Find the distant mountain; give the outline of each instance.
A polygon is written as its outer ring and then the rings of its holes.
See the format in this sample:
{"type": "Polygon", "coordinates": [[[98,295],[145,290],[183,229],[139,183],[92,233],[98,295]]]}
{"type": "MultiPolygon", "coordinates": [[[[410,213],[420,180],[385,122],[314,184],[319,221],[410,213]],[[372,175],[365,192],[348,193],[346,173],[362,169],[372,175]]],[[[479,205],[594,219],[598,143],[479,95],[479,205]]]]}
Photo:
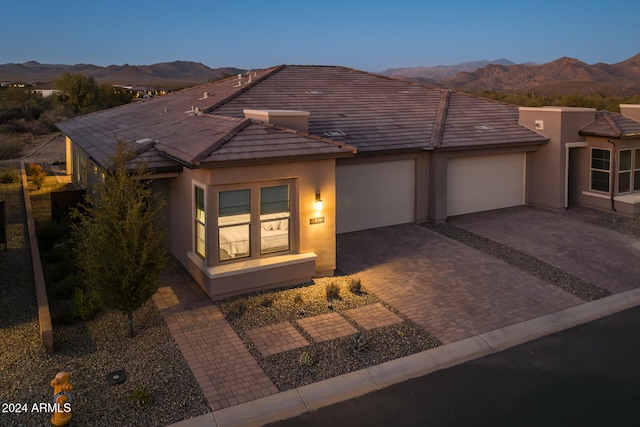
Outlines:
{"type": "Polygon", "coordinates": [[[219,77],[224,74],[236,75],[248,70],[229,67],[212,69],[200,63],[180,61],[160,63],[151,65],[112,65],[105,67],[88,64],[65,65],[57,64],[41,64],[35,61],[30,61],[22,64],[6,64],[0,65],[0,81],[12,81],[28,83],[41,82],[51,82],[65,72],[78,73],[93,77],[101,83],[153,86],[190,85],[205,82],[219,77]]]}
{"type": "Polygon", "coordinates": [[[451,77],[432,82],[434,86],[467,91],[476,91],[491,90],[503,92],[535,91],[540,94],[564,94],[579,93],[586,94],[600,92],[606,95],[617,96],[627,96],[640,94],[640,54],[621,62],[613,64],[598,63],[590,65],[573,58],[564,57],[542,65],[518,64],[508,65],[490,64],[471,72],[461,72],[451,77]]]}
{"type": "Polygon", "coordinates": [[[416,67],[390,68],[383,71],[380,74],[398,79],[416,81],[422,83],[427,83],[452,77],[458,73],[463,72],[472,72],[488,65],[493,64],[508,66],[516,64],[507,59],[503,58],[490,61],[486,60],[473,61],[452,65],[442,65],[427,67],[422,66],[416,67]]]}

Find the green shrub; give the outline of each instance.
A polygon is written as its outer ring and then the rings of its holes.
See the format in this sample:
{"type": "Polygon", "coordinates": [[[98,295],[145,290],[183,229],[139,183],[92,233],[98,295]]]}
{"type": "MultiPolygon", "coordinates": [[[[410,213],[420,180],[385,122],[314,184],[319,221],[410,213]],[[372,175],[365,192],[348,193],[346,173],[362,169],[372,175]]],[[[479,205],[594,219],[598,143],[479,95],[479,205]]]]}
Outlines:
{"type": "Polygon", "coordinates": [[[229,311],[230,315],[237,318],[237,317],[241,317],[243,315],[247,308],[247,304],[245,300],[243,299],[238,299],[233,302],[230,307],[229,311]]]}
{"type": "Polygon", "coordinates": [[[362,293],[362,289],[361,280],[358,278],[350,278],[349,285],[349,289],[351,293],[356,294],[358,295],[362,293]]]}
{"type": "Polygon", "coordinates": [[[362,352],[368,347],[369,343],[369,339],[367,335],[362,332],[357,332],[351,336],[351,346],[353,351],[357,354],[362,352]]]}
{"type": "Polygon", "coordinates": [[[68,219],[61,221],[50,221],[48,222],[37,230],[37,234],[40,248],[43,252],[48,252],[57,244],[61,242],[70,235],[70,228],[68,219]]]}
{"type": "Polygon", "coordinates": [[[294,299],[294,303],[297,304],[302,304],[304,301],[302,295],[299,293],[295,295],[294,299]]]}
{"type": "Polygon", "coordinates": [[[307,367],[311,366],[316,363],[315,362],[313,358],[309,352],[305,351],[303,351],[300,355],[298,361],[299,365],[302,366],[307,366],[307,367]]]}
{"type": "Polygon", "coordinates": [[[340,297],[340,288],[337,282],[335,281],[331,281],[331,282],[327,284],[325,289],[326,293],[326,297],[328,301],[330,301],[334,299],[339,299],[340,297]]]}
{"type": "Polygon", "coordinates": [[[84,289],[84,283],[82,279],[76,274],[72,274],[65,277],[61,280],[52,284],[49,288],[49,296],[53,299],[57,300],[70,299],[74,298],[75,293],[76,289],[84,289]]]}
{"type": "Polygon", "coordinates": [[[9,183],[19,183],[21,179],[19,175],[12,171],[9,171],[2,174],[0,174],[0,183],[4,183],[8,184],[9,183]]]}
{"type": "Polygon", "coordinates": [[[79,287],[76,287],[74,297],[74,314],[79,318],[83,320],[87,320],[91,318],[101,310],[101,305],[97,293],[91,290],[86,291],[79,287]]]}
{"type": "Polygon", "coordinates": [[[153,404],[153,398],[148,390],[142,386],[138,386],[133,390],[131,391],[130,398],[132,402],[138,404],[142,405],[146,404],[148,405],[153,404]]]}

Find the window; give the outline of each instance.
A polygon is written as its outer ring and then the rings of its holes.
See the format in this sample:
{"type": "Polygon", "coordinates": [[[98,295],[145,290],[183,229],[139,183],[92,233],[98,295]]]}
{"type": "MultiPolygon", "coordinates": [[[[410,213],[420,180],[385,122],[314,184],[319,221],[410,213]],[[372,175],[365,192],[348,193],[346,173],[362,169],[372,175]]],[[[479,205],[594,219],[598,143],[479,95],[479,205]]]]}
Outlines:
{"type": "Polygon", "coordinates": [[[205,223],[206,219],[205,210],[204,189],[195,185],[195,210],[194,208],[195,216],[195,251],[200,257],[205,258],[206,250],[206,240],[205,223]]]}
{"type": "Polygon", "coordinates": [[[219,210],[218,215],[220,258],[221,261],[226,259],[235,258],[243,258],[251,256],[250,234],[251,230],[250,219],[251,221],[251,193],[247,188],[242,190],[224,191],[219,193],[219,210]]]}
{"type": "Polygon", "coordinates": [[[218,192],[219,261],[255,257],[290,251],[290,185],[262,186],[256,185],[251,188],[218,192]]]}
{"type": "Polygon", "coordinates": [[[632,150],[628,149],[619,151],[618,172],[618,193],[625,193],[631,191],[631,180],[632,158],[632,150]]]}
{"type": "Polygon", "coordinates": [[[634,154],[634,163],[633,174],[634,172],[633,181],[633,187],[634,191],[639,191],[640,189],[640,149],[635,149],[634,154]]]}
{"type": "Polygon", "coordinates": [[[609,192],[610,188],[609,182],[610,176],[610,160],[611,154],[610,150],[602,149],[592,148],[591,155],[591,189],[596,191],[609,192]]]}

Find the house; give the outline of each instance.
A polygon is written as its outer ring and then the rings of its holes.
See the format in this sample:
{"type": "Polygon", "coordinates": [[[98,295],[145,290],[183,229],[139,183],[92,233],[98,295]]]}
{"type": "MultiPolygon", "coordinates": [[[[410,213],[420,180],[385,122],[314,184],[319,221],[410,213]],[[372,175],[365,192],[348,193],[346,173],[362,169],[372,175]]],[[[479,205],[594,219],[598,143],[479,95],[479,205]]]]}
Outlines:
{"type": "Polygon", "coordinates": [[[166,194],[172,252],[214,300],[246,291],[304,282],[313,276],[331,274],[336,266],[336,234],[409,222],[444,221],[448,216],[528,204],[554,209],[563,208],[566,196],[563,165],[570,153],[576,162],[587,161],[572,155],[576,143],[590,144],[592,132],[600,131],[602,114],[593,111],[562,114],[550,109],[524,109],[482,98],[401,81],[343,67],[282,65],[241,75],[151,99],[75,118],[57,125],[67,137],[67,170],[74,182],[90,190],[99,165],[103,165],[116,139],[137,143],[137,152],[155,172],[154,187],[166,194]],[[563,116],[570,117],[576,134],[564,134],[563,116]]]}
{"type": "Polygon", "coordinates": [[[598,111],[592,108],[550,107],[535,108],[521,107],[519,122],[550,137],[549,142],[531,158],[531,173],[528,177],[530,192],[529,204],[551,210],[562,210],[573,204],[608,211],[614,211],[627,216],[640,216],[640,105],[621,104],[621,113],[598,111]]]}

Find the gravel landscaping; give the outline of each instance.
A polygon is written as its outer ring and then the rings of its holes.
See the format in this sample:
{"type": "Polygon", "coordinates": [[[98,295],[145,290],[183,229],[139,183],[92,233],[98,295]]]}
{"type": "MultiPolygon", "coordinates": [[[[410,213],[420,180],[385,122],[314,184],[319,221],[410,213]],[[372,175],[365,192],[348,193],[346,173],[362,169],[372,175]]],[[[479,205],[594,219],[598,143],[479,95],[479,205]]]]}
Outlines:
{"type": "Polygon", "coordinates": [[[361,293],[354,293],[349,290],[350,277],[317,278],[313,284],[294,288],[277,290],[226,299],[217,304],[235,331],[279,390],[283,391],[337,376],[436,347],[441,344],[439,340],[392,308],[384,305],[401,318],[403,322],[366,331],[346,316],[342,316],[367,337],[367,345],[359,351],[354,350],[352,335],[318,343],[297,324],[297,320],[334,312],[342,315],[347,310],[382,302],[363,285],[361,293]],[[288,321],[311,345],[265,357],[260,354],[245,333],[250,329],[288,321]],[[326,286],[332,282],[339,286],[339,298],[327,301],[326,286]],[[308,353],[309,358],[301,357],[302,352],[308,353]],[[240,315],[242,306],[247,307],[240,315]]]}
{"type": "MultiPolygon", "coordinates": [[[[0,379],[0,403],[27,404],[27,412],[18,414],[0,413],[0,426],[36,426],[49,425],[50,414],[32,411],[32,405],[51,402],[53,388],[49,384],[58,371],[71,371],[73,418],[69,426],[121,426],[128,425],[161,426],[212,411],[153,303],[149,302],[133,315],[137,336],[128,339],[126,317],[118,312],[106,312],[91,320],[70,325],[54,325],[54,352],[48,353],[39,342],[36,300],[26,230],[21,184],[0,184],[0,200],[7,200],[8,234],[8,250],[0,249],[0,379]],[[108,385],[106,374],[121,369],[125,370],[127,382],[117,385],[108,385]],[[154,403],[143,403],[148,395],[154,403]]],[[[0,174],[6,170],[6,166],[0,164],[0,174]]]]}
{"type": "Polygon", "coordinates": [[[448,223],[437,224],[425,223],[424,226],[445,236],[455,240],[510,264],[521,269],[526,272],[560,288],[586,301],[592,301],[609,295],[608,291],[569,274],[560,269],[538,259],[514,249],[448,223]]]}
{"type": "Polygon", "coordinates": [[[606,214],[593,220],[589,221],[590,223],[619,233],[640,240],[640,218],[630,218],[611,213],[612,214],[606,214]]]}

